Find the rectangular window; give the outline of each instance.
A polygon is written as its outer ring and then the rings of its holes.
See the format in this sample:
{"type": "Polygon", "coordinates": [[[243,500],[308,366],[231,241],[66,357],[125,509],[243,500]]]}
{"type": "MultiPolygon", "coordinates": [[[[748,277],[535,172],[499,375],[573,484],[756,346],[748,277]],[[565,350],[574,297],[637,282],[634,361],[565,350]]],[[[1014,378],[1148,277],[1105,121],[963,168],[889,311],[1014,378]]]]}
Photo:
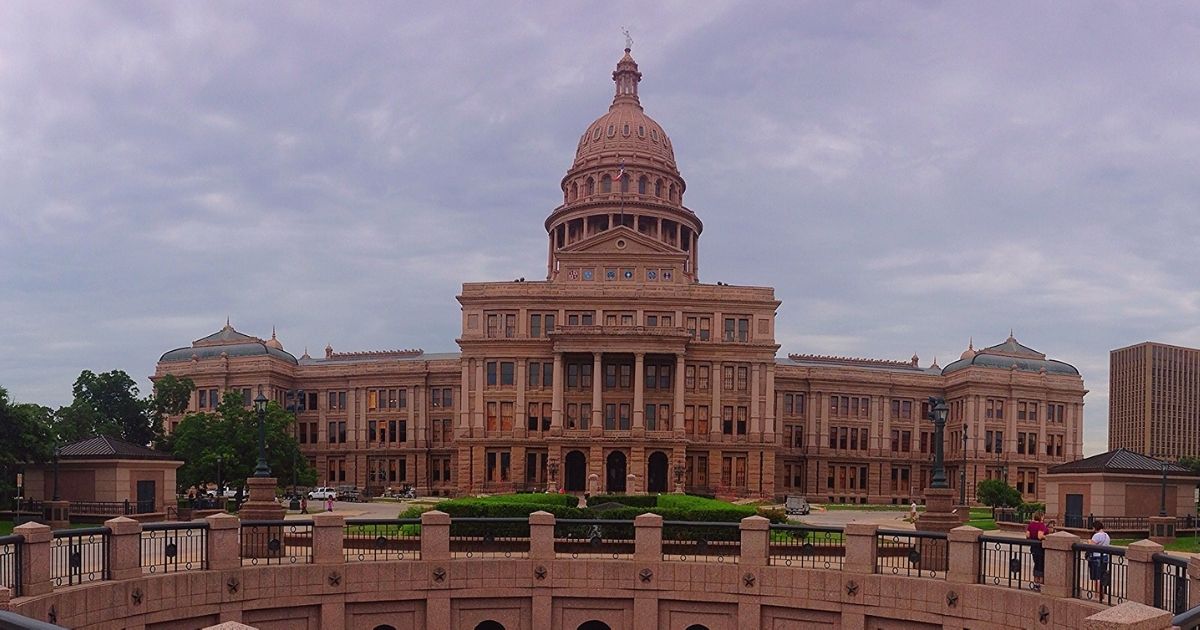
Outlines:
{"type": "Polygon", "coordinates": [[[494,402],[488,402],[486,405],[486,429],[489,433],[498,430],[499,422],[498,403],[494,402]]]}
{"type": "Polygon", "coordinates": [[[723,366],[723,378],[722,387],[724,391],[733,391],[735,379],[734,378],[735,370],[733,366],[723,366]]]}
{"type": "Polygon", "coordinates": [[[486,364],[486,382],[488,386],[495,386],[497,383],[497,362],[493,361],[488,361],[486,364]]]}
{"type": "Polygon", "coordinates": [[[568,363],[566,367],[566,387],[569,389],[574,389],[578,387],[579,383],[579,379],[580,365],[576,363],[568,363]]]}
{"type": "Polygon", "coordinates": [[[543,387],[553,387],[553,370],[554,364],[550,362],[544,362],[542,365],[542,381],[543,387]]]}
{"type": "Polygon", "coordinates": [[[654,403],[645,405],[644,414],[645,426],[648,431],[652,431],[657,430],[657,419],[656,415],[657,407],[654,403]]]}
{"type": "Polygon", "coordinates": [[[747,435],[747,421],[748,409],[744,406],[737,406],[737,435],[747,435]]]}
{"type": "Polygon", "coordinates": [[[540,363],[536,362],[530,362],[528,365],[528,377],[527,388],[540,388],[540,378],[541,372],[540,363]]]}
{"type": "Polygon", "coordinates": [[[710,382],[711,366],[707,365],[699,365],[697,373],[697,391],[704,392],[710,391],[710,382]]]}
{"type": "Polygon", "coordinates": [[[605,422],[604,426],[605,430],[616,430],[616,404],[612,403],[605,404],[605,422]]]}
{"type": "Polygon", "coordinates": [[[505,314],[505,337],[511,338],[516,336],[516,314],[505,314]]]}
{"type": "Polygon", "coordinates": [[[726,435],[733,435],[734,410],[732,406],[724,406],[722,412],[722,432],[726,435]]]}
{"type": "Polygon", "coordinates": [[[542,316],[539,314],[532,314],[530,317],[530,337],[538,338],[542,336],[541,331],[541,324],[542,316]]]}
{"type": "Polygon", "coordinates": [[[500,402],[500,425],[501,423],[500,430],[503,432],[511,432],[513,426],[514,416],[514,403],[510,402],[500,402]]]}
{"type": "Polygon", "coordinates": [[[620,430],[629,430],[631,427],[631,405],[627,403],[621,403],[619,406],[619,426],[620,430]]]}
{"type": "Polygon", "coordinates": [[[500,386],[511,386],[515,384],[515,363],[510,361],[503,362],[500,362],[500,386]]]}

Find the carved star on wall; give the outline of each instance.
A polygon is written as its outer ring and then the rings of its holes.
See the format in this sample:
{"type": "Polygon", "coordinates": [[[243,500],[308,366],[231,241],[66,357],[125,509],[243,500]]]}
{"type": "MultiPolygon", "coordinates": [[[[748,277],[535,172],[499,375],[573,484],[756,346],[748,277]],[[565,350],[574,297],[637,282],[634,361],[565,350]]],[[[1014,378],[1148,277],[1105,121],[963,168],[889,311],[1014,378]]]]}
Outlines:
{"type": "Polygon", "coordinates": [[[1044,624],[1048,624],[1050,616],[1050,611],[1047,606],[1043,604],[1039,609],[1039,619],[1040,623],[1044,624]]]}
{"type": "Polygon", "coordinates": [[[644,568],[638,573],[641,582],[645,583],[649,583],[653,576],[653,571],[648,568],[644,568]]]}
{"type": "Polygon", "coordinates": [[[143,602],[144,595],[143,591],[139,588],[134,588],[131,594],[131,599],[134,605],[139,605],[143,602]]]}
{"type": "Polygon", "coordinates": [[[435,568],[432,574],[435,581],[440,583],[444,581],[447,574],[446,570],[441,566],[435,568]]]}
{"type": "Polygon", "coordinates": [[[956,607],[959,596],[955,591],[952,590],[947,592],[946,598],[947,600],[947,605],[952,608],[956,607]]]}
{"type": "Polygon", "coordinates": [[[855,581],[851,580],[846,583],[845,586],[847,595],[852,596],[856,596],[859,586],[855,581]]]}
{"type": "Polygon", "coordinates": [[[544,566],[538,565],[535,569],[534,573],[537,580],[544,580],[548,574],[548,570],[544,566]]]}
{"type": "Polygon", "coordinates": [[[341,574],[335,571],[328,575],[329,584],[334,587],[339,586],[341,582],[342,578],[341,574]]]}
{"type": "Polygon", "coordinates": [[[748,572],[743,575],[743,582],[744,586],[749,587],[754,587],[756,580],[754,574],[748,572]]]}
{"type": "Polygon", "coordinates": [[[226,586],[229,594],[236,594],[240,587],[240,581],[236,577],[232,577],[227,580],[226,586]]]}

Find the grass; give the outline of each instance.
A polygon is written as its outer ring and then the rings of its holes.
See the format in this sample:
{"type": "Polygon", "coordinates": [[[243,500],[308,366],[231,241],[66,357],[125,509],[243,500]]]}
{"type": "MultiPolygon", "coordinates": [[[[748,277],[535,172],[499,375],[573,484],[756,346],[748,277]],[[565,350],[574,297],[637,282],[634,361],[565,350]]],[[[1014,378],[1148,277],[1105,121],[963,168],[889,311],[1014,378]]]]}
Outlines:
{"type": "MultiPolygon", "coordinates": [[[[1173,541],[1164,545],[1164,550],[1169,551],[1195,553],[1200,553],[1200,539],[1195,536],[1182,536],[1177,538],[1173,541]]],[[[1132,543],[1143,539],[1112,539],[1112,544],[1118,546],[1127,546],[1132,543]]]]}
{"type": "MultiPolygon", "coordinates": [[[[0,520],[0,536],[4,536],[12,534],[14,526],[13,521],[9,520],[0,520]]],[[[95,527],[99,524],[88,523],[74,523],[69,526],[72,529],[95,527]]]]}

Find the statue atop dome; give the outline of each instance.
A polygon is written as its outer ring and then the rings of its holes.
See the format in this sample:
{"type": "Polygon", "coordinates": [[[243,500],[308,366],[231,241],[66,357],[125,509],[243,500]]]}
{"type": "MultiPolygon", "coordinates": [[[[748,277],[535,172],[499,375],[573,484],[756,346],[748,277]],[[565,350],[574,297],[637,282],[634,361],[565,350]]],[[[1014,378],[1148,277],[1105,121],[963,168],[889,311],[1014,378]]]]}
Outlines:
{"type": "Polygon", "coordinates": [[[625,52],[630,52],[633,44],[633,40],[628,29],[629,28],[622,27],[622,32],[625,37],[625,52]]]}

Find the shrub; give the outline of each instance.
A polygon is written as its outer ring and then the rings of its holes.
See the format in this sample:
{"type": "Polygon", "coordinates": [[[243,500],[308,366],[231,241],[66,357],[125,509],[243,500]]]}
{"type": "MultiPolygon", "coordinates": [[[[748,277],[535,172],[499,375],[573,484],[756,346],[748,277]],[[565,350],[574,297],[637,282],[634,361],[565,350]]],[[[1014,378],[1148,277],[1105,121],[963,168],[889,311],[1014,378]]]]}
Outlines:
{"type": "Polygon", "coordinates": [[[623,495],[604,494],[589,497],[587,503],[589,507],[606,503],[619,503],[631,507],[642,507],[647,508],[657,506],[659,497],[654,495],[623,495]]]}

